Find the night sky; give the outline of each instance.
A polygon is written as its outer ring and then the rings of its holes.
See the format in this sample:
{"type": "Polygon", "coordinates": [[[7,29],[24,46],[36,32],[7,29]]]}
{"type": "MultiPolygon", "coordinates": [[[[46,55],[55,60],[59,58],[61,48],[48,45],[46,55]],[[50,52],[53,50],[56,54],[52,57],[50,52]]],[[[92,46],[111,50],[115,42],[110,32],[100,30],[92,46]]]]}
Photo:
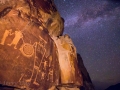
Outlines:
{"type": "Polygon", "coordinates": [[[87,69],[89,73],[96,90],[102,90],[106,88],[111,85],[115,84],[120,83],[120,4],[119,0],[54,0],[59,12],[64,19],[65,21],[65,27],[64,34],[69,34],[73,41],[77,49],[77,52],[82,56],[84,64],[87,69]]]}

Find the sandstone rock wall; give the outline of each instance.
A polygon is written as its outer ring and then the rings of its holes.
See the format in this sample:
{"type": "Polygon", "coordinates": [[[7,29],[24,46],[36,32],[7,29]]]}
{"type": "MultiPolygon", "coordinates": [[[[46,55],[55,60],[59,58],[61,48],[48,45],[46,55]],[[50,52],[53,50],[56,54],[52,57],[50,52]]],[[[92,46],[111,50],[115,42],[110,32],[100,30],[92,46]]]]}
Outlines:
{"type": "Polygon", "coordinates": [[[42,22],[42,26],[46,28],[47,28],[48,31],[51,36],[57,36],[62,35],[64,26],[64,22],[63,24],[64,21],[62,17],[61,19],[59,12],[57,10],[55,5],[54,4],[53,0],[45,0],[47,1],[43,0],[16,0],[18,1],[14,0],[1,0],[0,3],[0,13],[1,17],[2,17],[8,13],[11,9],[14,9],[19,11],[19,15],[23,18],[30,19],[32,21],[38,22],[42,22]]]}
{"type": "MultiPolygon", "coordinates": [[[[43,0],[42,0],[38,3],[38,0],[10,0],[12,1],[7,0],[3,2],[1,0],[0,5],[0,54],[0,84],[15,87],[22,89],[26,89],[31,90],[31,89],[38,90],[46,90],[50,88],[59,84],[59,80],[60,74],[57,50],[57,48],[55,44],[50,35],[51,30],[50,32],[47,28],[46,24],[51,17],[53,16],[52,14],[54,13],[54,17],[55,16],[60,14],[56,11],[54,10],[47,10],[50,8],[44,8],[44,5],[47,3],[51,5],[54,2],[47,2],[43,0]],[[43,18],[44,14],[49,14],[50,17],[46,17],[46,22],[43,18]],[[43,7],[39,7],[35,4],[42,4],[43,6],[43,7]],[[44,13],[39,13],[42,11],[44,13]]],[[[61,20],[61,17],[57,17],[60,18],[61,20]]],[[[50,24],[53,22],[49,23],[50,24]]]]}
{"type": "Polygon", "coordinates": [[[62,90],[80,90],[80,86],[83,86],[83,80],[81,72],[77,65],[78,63],[76,51],[76,49],[72,41],[68,35],[66,35],[60,36],[63,34],[64,24],[64,19],[60,17],[60,15],[55,6],[53,0],[0,0],[0,54],[0,84],[3,85],[13,87],[11,88],[16,88],[30,90],[57,90],[55,89],[62,90]]]}
{"type": "Polygon", "coordinates": [[[59,65],[60,65],[61,77],[61,83],[65,84],[66,82],[66,84],[69,83],[73,83],[77,85],[81,85],[81,86],[83,85],[82,80],[81,72],[78,70],[77,63],[76,49],[72,41],[68,35],[63,35],[65,36],[56,37],[52,37],[54,41],[55,42],[58,49],[59,65]]]}

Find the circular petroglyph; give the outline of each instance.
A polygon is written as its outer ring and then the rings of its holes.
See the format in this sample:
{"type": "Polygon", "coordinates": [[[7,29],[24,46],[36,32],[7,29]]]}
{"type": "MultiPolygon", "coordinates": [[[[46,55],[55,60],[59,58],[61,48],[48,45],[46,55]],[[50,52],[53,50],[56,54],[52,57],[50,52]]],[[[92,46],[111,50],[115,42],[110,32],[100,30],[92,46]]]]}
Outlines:
{"type": "Polygon", "coordinates": [[[32,57],[34,53],[34,49],[33,45],[29,44],[30,43],[26,43],[22,45],[20,49],[21,53],[25,56],[28,57],[32,57]]]}

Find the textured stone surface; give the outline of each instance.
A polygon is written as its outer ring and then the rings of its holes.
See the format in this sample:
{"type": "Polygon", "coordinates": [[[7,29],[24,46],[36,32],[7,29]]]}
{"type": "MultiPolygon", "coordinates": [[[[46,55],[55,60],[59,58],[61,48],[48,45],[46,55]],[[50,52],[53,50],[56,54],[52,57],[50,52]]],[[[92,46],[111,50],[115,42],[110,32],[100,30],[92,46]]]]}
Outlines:
{"type": "Polygon", "coordinates": [[[42,26],[46,28],[47,28],[48,31],[51,36],[57,36],[62,35],[64,26],[64,22],[63,18],[60,17],[60,15],[57,10],[54,4],[53,0],[16,0],[18,1],[14,0],[0,0],[0,17],[2,17],[8,13],[11,9],[14,9],[19,11],[19,15],[23,18],[25,18],[25,17],[30,19],[31,21],[42,22],[42,26]]]}
{"type": "MultiPolygon", "coordinates": [[[[57,49],[55,44],[48,33],[47,29],[41,25],[44,23],[37,21],[39,22],[31,20],[31,18],[21,16],[22,12],[19,11],[14,8],[12,8],[12,9],[0,18],[0,64],[0,84],[11,86],[19,88],[26,88],[29,90],[33,88],[35,89],[33,90],[46,90],[51,87],[55,85],[58,85],[59,81],[59,67],[58,58],[57,49]]],[[[2,11],[1,16],[3,13],[2,11]]]]}
{"type": "Polygon", "coordinates": [[[83,84],[81,72],[78,70],[77,62],[76,49],[72,41],[68,35],[63,35],[65,36],[56,37],[52,37],[54,41],[55,42],[58,49],[59,61],[61,76],[61,83],[64,84],[74,83],[75,85],[82,86],[83,84]]]}
{"type": "MultiPolygon", "coordinates": [[[[65,36],[61,36],[57,38],[58,37],[53,37],[54,42],[55,42],[58,49],[59,61],[61,72],[61,78],[62,76],[61,81],[63,83],[78,83],[76,80],[78,79],[75,79],[79,77],[76,76],[76,72],[79,73],[76,69],[76,67],[75,67],[77,63],[76,53],[76,49],[72,42],[72,41],[68,35],[63,35],[65,36]]],[[[82,77],[80,75],[80,78],[81,80],[77,80],[80,81],[81,81],[81,82],[78,82],[82,85],[82,77]]]]}
{"type": "MultiPolygon", "coordinates": [[[[84,71],[82,67],[78,68],[79,67],[77,66],[82,64],[78,62],[77,58],[76,49],[72,41],[68,35],[61,36],[63,32],[64,26],[64,21],[60,16],[54,4],[53,0],[0,0],[0,54],[0,84],[3,85],[7,85],[1,88],[4,90],[7,90],[9,87],[9,90],[13,90],[13,87],[20,88],[20,90],[26,88],[26,90],[56,90],[57,88],[60,90],[80,90],[79,87],[84,85],[84,87],[88,88],[88,86],[85,80],[89,80],[90,78],[86,76],[87,71],[84,71]],[[82,68],[82,74],[80,70],[80,69],[82,68]],[[83,78],[82,80],[82,76],[83,74],[83,78]],[[84,79],[84,84],[83,82],[84,79]]],[[[85,89],[88,90],[94,90],[92,89],[85,89]]]]}

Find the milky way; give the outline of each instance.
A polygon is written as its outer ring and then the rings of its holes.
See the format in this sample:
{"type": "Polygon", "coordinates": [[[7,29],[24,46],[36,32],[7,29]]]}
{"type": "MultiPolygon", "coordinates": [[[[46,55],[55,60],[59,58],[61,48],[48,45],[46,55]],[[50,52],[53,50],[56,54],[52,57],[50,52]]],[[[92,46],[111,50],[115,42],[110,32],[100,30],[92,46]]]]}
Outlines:
{"type": "Polygon", "coordinates": [[[61,15],[65,20],[65,26],[64,35],[65,33],[69,34],[73,41],[77,49],[77,52],[80,53],[83,59],[85,65],[96,88],[96,90],[102,90],[106,88],[110,85],[120,83],[120,57],[120,2],[117,0],[55,0],[56,5],[61,15]]]}

